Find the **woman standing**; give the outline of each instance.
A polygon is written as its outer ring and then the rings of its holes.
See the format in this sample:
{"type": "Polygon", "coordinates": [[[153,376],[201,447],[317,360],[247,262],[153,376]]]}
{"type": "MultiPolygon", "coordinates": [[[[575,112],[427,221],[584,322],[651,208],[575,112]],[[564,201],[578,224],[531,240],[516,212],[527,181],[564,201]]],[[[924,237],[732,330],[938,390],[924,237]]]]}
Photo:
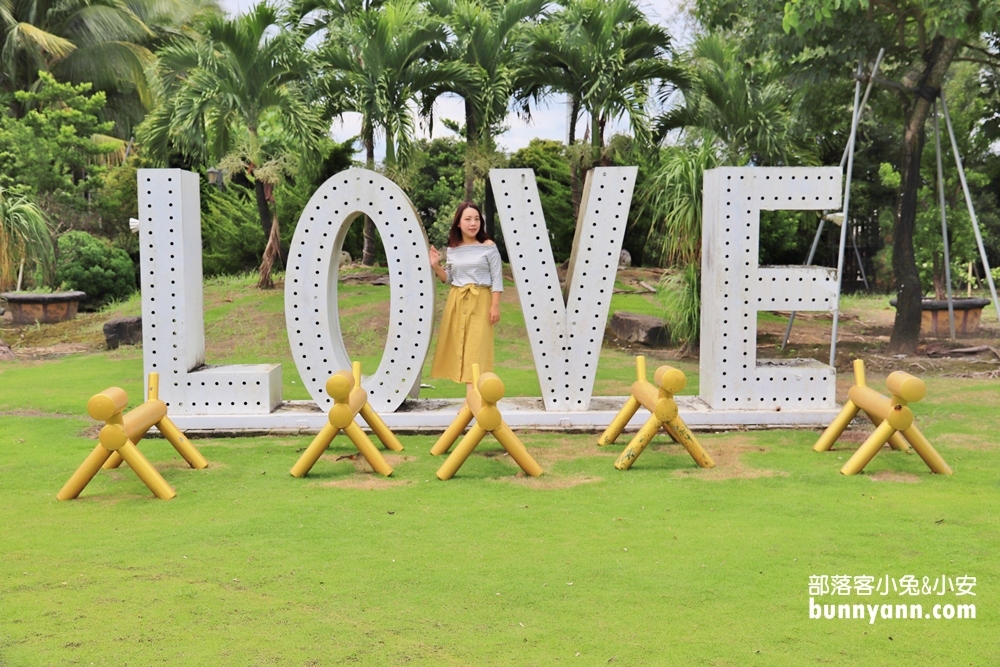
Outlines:
{"type": "Polygon", "coordinates": [[[434,246],[430,248],[430,266],[439,279],[451,285],[440,328],[431,374],[435,378],[446,378],[461,383],[472,384],[472,365],[478,363],[482,372],[492,371],[494,349],[493,328],[500,320],[499,300],[503,290],[500,254],[494,242],[487,237],[479,207],[470,202],[465,202],[457,208],[448,236],[447,269],[440,266],[440,254],[434,246]]]}

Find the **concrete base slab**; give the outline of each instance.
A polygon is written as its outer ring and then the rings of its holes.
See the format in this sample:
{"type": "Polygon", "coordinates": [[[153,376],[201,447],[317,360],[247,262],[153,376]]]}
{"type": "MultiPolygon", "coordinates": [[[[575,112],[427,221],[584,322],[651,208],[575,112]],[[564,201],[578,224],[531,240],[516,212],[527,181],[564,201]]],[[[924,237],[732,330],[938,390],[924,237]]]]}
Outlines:
{"type": "MultiPolygon", "coordinates": [[[[327,423],[327,415],[312,401],[286,401],[275,411],[266,415],[179,415],[170,417],[188,436],[252,435],[267,433],[315,434],[327,423]]],[[[694,396],[676,396],[681,418],[692,430],[721,430],[745,428],[790,427],[825,428],[838,413],[838,409],[789,410],[712,410],[705,402],[694,396]]],[[[545,411],[541,398],[504,398],[498,405],[508,425],[515,429],[570,432],[601,432],[608,426],[628,397],[604,397],[592,398],[591,410],[583,412],[545,411]]],[[[402,433],[440,433],[451,423],[463,403],[462,399],[419,399],[405,401],[398,411],[380,416],[392,430],[402,433]]],[[[641,407],[628,425],[627,430],[637,431],[649,417],[649,413],[641,407]]],[[[367,428],[359,417],[358,424],[367,428]]]]}

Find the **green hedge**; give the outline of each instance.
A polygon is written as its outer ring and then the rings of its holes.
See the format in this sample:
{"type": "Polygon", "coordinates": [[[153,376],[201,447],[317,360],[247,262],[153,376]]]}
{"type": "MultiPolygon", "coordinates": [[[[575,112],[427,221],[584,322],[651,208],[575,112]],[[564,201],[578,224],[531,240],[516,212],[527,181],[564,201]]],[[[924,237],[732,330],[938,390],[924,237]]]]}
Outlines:
{"type": "Polygon", "coordinates": [[[97,308],[115,300],[123,299],[136,290],[135,268],[127,252],[84,231],[69,231],[58,237],[58,253],[56,279],[66,288],[85,292],[87,296],[85,303],[88,307],[97,308]]]}

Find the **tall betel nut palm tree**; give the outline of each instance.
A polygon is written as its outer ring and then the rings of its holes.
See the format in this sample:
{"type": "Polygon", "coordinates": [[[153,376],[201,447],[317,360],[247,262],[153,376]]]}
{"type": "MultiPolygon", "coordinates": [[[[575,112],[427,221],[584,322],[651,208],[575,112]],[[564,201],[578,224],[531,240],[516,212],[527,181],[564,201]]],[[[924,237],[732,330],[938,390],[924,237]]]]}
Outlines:
{"type": "Polygon", "coordinates": [[[463,76],[447,83],[427,98],[426,102],[432,102],[439,92],[453,92],[462,97],[464,104],[466,151],[465,180],[465,200],[473,200],[475,180],[485,171],[477,167],[494,148],[493,138],[502,131],[511,101],[520,90],[531,67],[526,54],[534,22],[546,5],[546,0],[431,0],[432,11],[442,16],[453,36],[448,44],[445,58],[462,66],[463,76]]]}
{"type": "Polygon", "coordinates": [[[279,223],[272,192],[282,173],[281,165],[288,161],[287,153],[311,154],[325,130],[318,113],[306,98],[305,83],[312,76],[310,52],[303,48],[304,36],[296,31],[283,30],[277,10],[262,2],[245,14],[233,19],[212,15],[204,24],[205,40],[169,48],[162,56],[159,71],[159,85],[164,93],[159,107],[149,116],[142,137],[162,160],[171,148],[190,155],[200,152],[215,159],[237,164],[253,182],[261,224],[268,240],[261,263],[258,287],[272,288],[271,270],[280,253],[279,223]]]}
{"type": "MultiPolygon", "coordinates": [[[[334,22],[327,18],[320,22],[328,25],[325,40],[319,50],[322,88],[327,97],[329,113],[357,112],[362,116],[361,139],[365,147],[367,168],[375,168],[374,148],[377,134],[385,139],[385,168],[392,173],[406,166],[414,133],[414,116],[419,95],[461,75],[460,67],[436,59],[446,35],[442,24],[413,0],[395,0],[387,3],[345,7],[340,2],[325,10],[329,16],[342,11],[342,21],[334,22]]],[[[375,260],[375,228],[366,217],[364,234],[363,263],[370,266],[375,260]]]]}
{"type": "Polygon", "coordinates": [[[528,91],[546,88],[567,93],[571,100],[570,127],[570,143],[575,139],[575,125],[581,108],[590,116],[590,158],[581,165],[574,165],[574,211],[578,212],[581,187],[580,172],[605,159],[603,152],[607,124],[626,115],[634,136],[641,141],[649,137],[647,105],[651,86],[658,82],[661,87],[670,87],[687,79],[684,71],[670,63],[670,38],[664,29],[649,22],[633,0],[564,0],[563,5],[537,32],[534,42],[532,60],[534,71],[528,91]]]}

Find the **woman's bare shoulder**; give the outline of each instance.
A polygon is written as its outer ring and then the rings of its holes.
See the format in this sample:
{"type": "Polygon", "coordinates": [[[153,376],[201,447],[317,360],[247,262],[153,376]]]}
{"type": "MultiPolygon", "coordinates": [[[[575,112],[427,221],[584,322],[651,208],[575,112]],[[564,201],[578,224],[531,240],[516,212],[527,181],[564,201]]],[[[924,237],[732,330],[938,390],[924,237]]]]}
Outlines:
{"type": "Polygon", "coordinates": [[[482,245],[492,246],[496,245],[494,241],[490,239],[488,239],[484,241],[482,245]]]}

